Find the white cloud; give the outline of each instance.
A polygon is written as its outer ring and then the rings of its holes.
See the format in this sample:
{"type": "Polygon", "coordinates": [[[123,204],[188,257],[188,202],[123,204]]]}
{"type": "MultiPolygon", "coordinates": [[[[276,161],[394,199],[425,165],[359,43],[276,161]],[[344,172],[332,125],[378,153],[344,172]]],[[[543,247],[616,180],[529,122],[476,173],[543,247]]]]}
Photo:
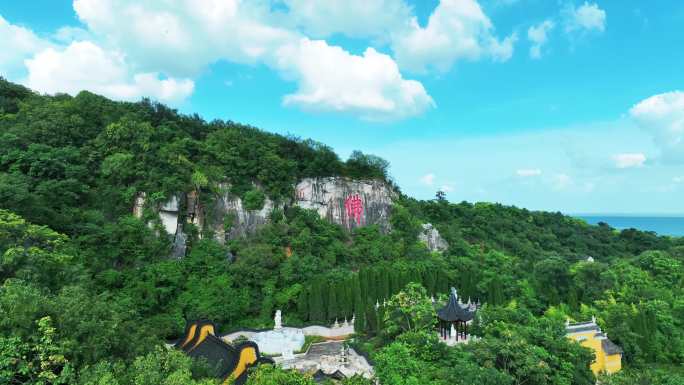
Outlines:
{"type": "Polygon", "coordinates": [[[395,62],[387,55],[379,53],[374,48],[368,48],[362,56],[353,55],[337,46],[329,46],[325,41],[303,38],[297,44],[287,45],[278,50],[277,67],[284,72],[286,77],[293,78],[298,81],[298,89],[296,93],[284,96],[284,105],[295,105],[308,110],[345,112],[355,114],[366,120],[384,120],[399,119],[417,115],[434,106],[434,102],[420,82],[403,79],[395,62]]]}
{"type": "Polygon", "coordinates": [[[542,174],[542,171],[539,169],[518,169],[517,171],[516,169],[516,174],[520,177],[529,177],[538,176],[542,174]]]}
{"type": "Polygon", "coordinates": [[[616,167],[621,169],[639,167],[643,166],[647,158],[643,153],[624,153],[618,154],[612,156],[615,166],[616,167]]]}
{"type": "Polygon", "coordinates": [[[29,72],[26,81],[27,86],[40,92],[49,93],[65,92],[73,95],[82,90],[87,90],[117,99],[128,100],[137,100],[146,96],[173,104],[179,103],[192,93],[195,84],[190,80],[170,78],[162,80],[157,73],[141,73],[131,74],[122,54],[115,52],[108,52],[92,42],[74,42],[62,50],[54,48],[49,48],[36,54],[33,58],[25,60],[29,72]]]}
{"type": "Polygon", "coordinates": [[[431,173],[425,175],[420,178],[421,183],[430,186],[434,184],[435,175],[431,173]]]}
{"type": "Polygon", "coordinates": [[[270,6],[266,1],[244,2],[236,0],[190,0],[168,1],[106,0],[74,0],[74,8],[78,16],[92,32],[101,36],[110,44],[122,50],[141,69],[149,71],[160,71],[178,76],[196,75],[208,65],[222,59],[240,63],[261,63],[280,46],[297,38],[297,34],[287,29],[268,23],[273,19],[270,6]]]}
{"type": "Polygon", "coordinates": [[[305,0],[266,0],[252,1],[228,0],[74,0],[73,5],[77,15],[87,28],[64,27],[53,35],[54,42],[47,46],[28,30],[24,30],[34,43],[24,50],[10,47],[3,52],[11,52],[14,61],[20,67],[23,60],[35,55],[30,61],[29,84],[40,91],[73,93],[83,88],[121,99],[149,96],[165,101],[178,102],[192,93],[192,78],[219,61],[268,66],[296,84],[296,91],[283,97],[283,105],[298,107],[305,110],[351,114],[366,120],[381,121],[401,119],[422,114],[436,105],[419,80],[404,79],[399,68],[417,71],[432,69],[447,71],[458,60],[488,58],[497,61],[507,61],[513,54],[516,33],[502,39],[495,36],[494,26],[476,0],[440,0],[425,27],[419,25],[410,5],[404,0],[356,0],[321,2],[305,0]],[[337,33],[357,38],[371,38],[378,44],[388,43],[397,60],[370,47],[362,54],[353,54],[344,49],[306,36],[329,36],[337,33]],[[54,68],[55,62],[83,69],[88,61],[100,63],[101,67],[83,74],[71,69],[54,68]],[[91,48],[76,43],[90,42],[91,48]],[[53,76],[64,76],[64,81],[53,76]]]}
{"type": "MultiPolygon", "coordinates": [[[[354,55],[340,47],[328,45],[325,41],[308,39],[295,29],[296,20],[283,18],[283,11],[274,11],[269,1],[243,2],[236,0],[205,0],[201,2],[186,0],[172,2],[93,0],[74,0],[74,6],[80,19],[95,33],[124,52],[134,67],[146,71],[157,71],[178,76],[196,75],[212,63],[223,60],[239,63],[264,64],[277,71],[286,79],[297,82],[297,91],[282,98],[284,106],[296,106],[309,111],[348,113],[366,120],[395,120],[419,115],[435,104],[420,82],[403,78],[394,59],[369,47],[362,55],[354,55]]],[[[345,13],[334,26],[328,22],[311,26],[312,30],[324,35],[339,29],[349,29],[359,12],[369,15],[382,11],[382,5],[389,2],[371,0],[362,2],[370,8],[363,10],[349,9],[349,5],[333,3],[330,9],[325,5],[291,0],[288,5],[292,6],[290,17],[300,17],[307,20],[322,12],[321,21],[335,17],[333,9],[346,9],[345,13]]],[[[358,35],[377,33],[358,29],[349,33],[358,35]]],[[[401,13],[402,6],[394,6],[401,13]]]]}
{"type": "Polygon", "coordinates": [[[455,189],[454,188],[452,185],[442,185],[440,188],[440,190],[446,193],[451,192],[455,189]]]}
{"type": "Polygon", "coordinates": [[[642,128],[651,134],[656,144],[660,149],[664,160],[669,162],[684,163],[684,92],[678,91],[655,95],[643,100],[630,109],[629,113],[632,119],[642,128]]]}
{"type": "Polygon", "coordinates": [[[595,31],[602,32],[605,30],[606,18],[606,12],[600,8],[596,3],[590,3],[585,1],[585,3],[579,7],[569,4],[564,11],[565,21],[565,29],[567,33],[576,32],[584,32],[595,31]]]}
{"type": "Polygon", "coordinates": [[[684,176],[681,176],[677,177],[673,177],[672,180],[674,183],[684,183],[684,176]]]}
{"type": "Polygon", "coordinates": [[[402,0],[329,0],[323,1],[301,0],[284,0],[285,5],[289,8],[288,15],[292,17],[296,25],[309,35],[315,37],[326,37],[337,33],[341,33],[354,38],[364,38],[387,39],[388,36],[406,25],[411,16],[411,7],[402,0]]]}
{"type": "MultiPolygon", "coordinates": [[[[444,72],[450,69],[454,62],[461,59],[477,60],[482,57],[489,57],[496,61],[506,61],[512,56],[517,35],[515,33],[501,40],[494,36],[494,26],[482,10],[477,0],[441,0],[429,18],[427,26],[421,27],[413,13],[413,7],[403,0],[336,0],[322,1],[300,0],[283,0],[289,11],[284,14],[295,20],[294,24],[308,34],[315,37],[325,37],[338,33],[355,38],[370,38],[381,43],[389,42],[399,63],[401,68],[417,72],[424,72],[429,68],[444,72]]],[[[504,0],[510,4],[518,0],[504,0]]]]}
{"type": "Polygon", "coordinates": [[[15,25],[11,24],[0,15],[0,72],[3,76],[12,77],[16,76],[23,71],[24,60],[40,49],[44,49],[51,44],[35,35],[31,30],[15,25]]]}
{"type": "Polygon", "coordinates": [[[548,40],[548,34],[554,27],[554,23],[550,20],[545,20],[545,21],[535,26],[531,26],[528,30],[528,38],[532,45],[530,48],[530,57],[536,59],[541,58],[541,49],[543,45],[545,45],[548,40]]]}
{"type": "Polygon", "coordinates": [[[399,31],[394,34],[391,45],[400,67],[414,72],[424,72],[428,69],[435,69],[442,72],[448,71],[456,61],[461,59],[476,60],[484,56],[489,57],[496,61],[507,61],[512,55],[517,37],[515,33],[501,40],[494,36],[494,26],[476,0],[441,0],[439,4],[429,18],[427,26],[421,27],[416,18],[411,18],[407,31],[399,31]]]}
{"type": "Polygon", "coordinates": [[[92,34],[88,31],[82,28],[69,26],[65,26],[58,29],[56,33],[53,36],[54,39],[64,44],[68,44],[74,41],[90,41],[94,40],[92,34]]]}

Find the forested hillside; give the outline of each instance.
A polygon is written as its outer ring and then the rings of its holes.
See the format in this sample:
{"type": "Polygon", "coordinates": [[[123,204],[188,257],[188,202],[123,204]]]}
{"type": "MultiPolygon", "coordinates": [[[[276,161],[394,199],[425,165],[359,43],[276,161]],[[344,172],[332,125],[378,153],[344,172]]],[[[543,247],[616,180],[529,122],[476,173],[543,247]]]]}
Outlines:
{"type": "MultiPolygon", "coordinates": [[[[141,219],[131,215],[136,194],[144,191],[152,204],[161,204],[177,193],[209,194],[225,185],[245,202],[263,195],[275,201],[288,201],[301,178],[338,176],[356,179],[379,179],[392,185],[385,160],[356,151],[345,162],[324,144],[268,133],[252,127],[225,121],[206,122],[198,116],[187,116],[148,100],[137,103],[115,102],[93,94],[43,96],[0,79],[0,383],[155,384],[215,383],[205,369],[162,344],[181,335],[187,319],[210,318],[226,331],[242,327],[270,327],[274,310],[282,308],[286,325],[321,324],[356,315],[357,348],[371,354],[381,384],[594,384],[595,378],[588,368],[592,353],[564,338],[565,319],[586,320],[595,315],[603,329],[624,349],[623,372],[604,381],[615,384],[681,384],[684,378],[677,370],[684,362],[684,240],[635,230],[617,231],[606,225],[593,226],[558,213],[536,212],[489,203],[450,203],[441,198],[422,202],[400,194],[392,209],[389,234],[376,226],[359,227],[350,232],[321,218],[315,211],[286,206],[271,213],[269,222],[256,233],[221,244],[187,224],[188,252],[182,259],[169,258],[171,241],[150,224],[156,214],[148,210],[141,219]],[[450,285],[483,304],[475,330],[481,340],[449,349],[437,341],[433,320],[425,322],[425,306],[430,296],[444,298],[450,285]],[[423,223],[432,223],[450,245],[445,252],[432,252],[417,239],[423,223]],[[408,307],[395,296],[399,292],[417,299],[408,307]],[[377,311],[374,304],[388,302],[377,311]]],[[[293,373],[263,368],[249,380],[255,384],[309,384],[312,379],[293,373]]],[[[366,383],[357,377],[347,383],[366,383]]]]}

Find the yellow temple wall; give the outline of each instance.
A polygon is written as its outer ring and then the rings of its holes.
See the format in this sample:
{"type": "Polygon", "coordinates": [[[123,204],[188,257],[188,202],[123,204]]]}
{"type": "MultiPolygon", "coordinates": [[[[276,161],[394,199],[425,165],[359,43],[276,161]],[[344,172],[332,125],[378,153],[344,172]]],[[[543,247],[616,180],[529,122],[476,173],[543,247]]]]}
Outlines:
{"type": "Polygon", "coordinates": [[[596,375],[602,372],[605,372],[609,374],[615,373],[621,369],[621,355],[619,354],[607,355],[603,349],[602,346],[601,340],[595,337],[596,331],[592,331],[582,332],[569,334],[567,337],[579,342],[583,346],[590,348],[595,352],[595,360],[590,366],[592,372],[596,375]]]}

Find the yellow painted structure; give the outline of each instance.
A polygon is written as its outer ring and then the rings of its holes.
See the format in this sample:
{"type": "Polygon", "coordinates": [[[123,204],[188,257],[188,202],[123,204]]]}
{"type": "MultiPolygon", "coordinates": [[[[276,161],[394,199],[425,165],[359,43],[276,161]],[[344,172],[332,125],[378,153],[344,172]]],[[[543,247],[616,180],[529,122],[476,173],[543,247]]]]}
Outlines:
{"type": "Polygon", "coordinates": [[[233,371],[226,379],[223,383],[223,385],[227,385],[231,383],[235,378],[238,378],[251,366],[258,362],[257,352],[255,348],[251,347],[244,347],[240,352],[240,356],[239,361],[237,365],[233,371]]]}
{"type": "Polygon", "coordinates": [[[192,324],[190,327],[184,340],[181,344],[180,347],[183,348],[191,341],[195,334],[197,327],[197,325],[196,324],[192,324]]]}
{"type": "Polygon", "coordinates": [[[592,316],[592,321],[588,322],[572,324],[566,324],[567,337],[576,341],[582,345],[593,350],[596,358],[590,367],[595,375],[602,373],[611,374],[621,370],[621,366],[622,350],[609,340],[596,323],[592,316]]]}
{"type": "Polygon", "coordinates": [[[228,344],[216,335],[216,327],[211,321],[205,320],[191,322],[186,328],[186,335],[174,345],[192,357],[203,357],[220,366],[220,372],[216,374],[224,379],[221,385],[233,384],[242,385],[246,382],[249,367],[265,362],[273,364],[273,360],[259,355],[257,343],[250,341],[242,342],[236,346],[228,344]]]}
{"type": "Polygon", "coordinates": [[[189,352],[195,348],[203,342],[209,334],[214,335],[215,335],[215,331],[214,326],[213,324],[208,324],[206,325],[202,325],[200,329],[199,336],[199,337],[193,346],[189,348],[189,352]]]}

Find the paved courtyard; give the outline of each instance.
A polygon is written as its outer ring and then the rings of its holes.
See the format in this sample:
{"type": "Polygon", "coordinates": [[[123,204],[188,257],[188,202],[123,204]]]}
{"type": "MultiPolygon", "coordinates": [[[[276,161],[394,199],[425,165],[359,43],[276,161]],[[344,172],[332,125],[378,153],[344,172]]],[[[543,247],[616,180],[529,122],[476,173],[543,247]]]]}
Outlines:
{"type": "Polygon", "coordinates": [[[313,344],[305,354],[297,355],[292,359],[283,361],[282,357],[276,357],[276,362],[282,365],[283,368],[295,368],[299,370],[314,373],[319,370],[328,375],[339,372],[346,377],[350,377],[357,373],[367,378],[371,378],[373,374],[373,368],[362,355],[359,355],[352,347],[345,350],[343,341],[330,341],[321,343],[313,344]]]}

